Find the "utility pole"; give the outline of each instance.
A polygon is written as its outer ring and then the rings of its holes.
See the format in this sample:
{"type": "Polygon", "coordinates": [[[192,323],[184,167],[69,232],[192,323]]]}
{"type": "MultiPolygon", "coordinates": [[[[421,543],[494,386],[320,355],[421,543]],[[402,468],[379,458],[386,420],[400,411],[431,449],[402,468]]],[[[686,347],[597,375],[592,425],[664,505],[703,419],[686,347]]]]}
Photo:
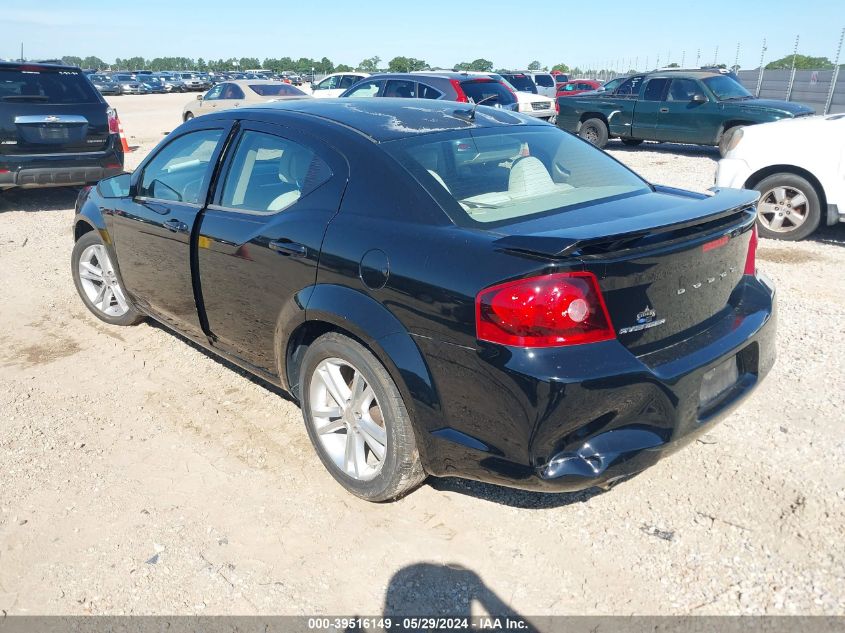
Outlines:
{"type": "Polygon", "coordinates": [[[791,72],[790,78],[786,94],[786,100],[790,101],[791,94],[793,87],[796,74],[796,59],[799,42],[800,35],[796,35],[793,54],[791,72]]]}
{"type": "Polygon", "coordinates": [[[755,96],[759,97],[760,92],[762,84],[764,68],[763,62],[767,48],[766,43],[766,39],[764,36],[761,54],[759,72],[757,86],[755,96]]]}
{"type": "Polygon", "coordinates": [[[719,49],[718,44],[715,49],[714,56],[713,66],[716,66],[717,64],[718,53],[719,49]]]}
{"type": "Polygon", "coordinates": [[[845,28],[843,28],[841,33],[834,63],[834,70],[824,110],[825,115],[829,112],[832,101],[839,72],[840,69],[839,62],[840,55],[843,43],[843,39],[845,39],[845,28]]]}
{"type": "Polygon", "coordinates": [[[700,49],[698,49],[697,52],[695,67],[697,68],[699,67],[700,55],[700,49]]]}
{"type": "Polygon", "coordinates": [[[737,45],[735,59],[734,69],[735,69],[739,66],[738,61],[739,56],[740,52],[740,44],[738,41],[737,45]]]}
{"type": "Polygon", "coordinates": [[[682,51],[682,56],[680,66],[682,68],[684,68],[685,56],[685,51],[686,50],[682,51]]]}
{"type": "Polygon", "coordinates": [[[20,54],[20,62],[24,62],[24,45],[22,41],[21,45],[20,54]]]}

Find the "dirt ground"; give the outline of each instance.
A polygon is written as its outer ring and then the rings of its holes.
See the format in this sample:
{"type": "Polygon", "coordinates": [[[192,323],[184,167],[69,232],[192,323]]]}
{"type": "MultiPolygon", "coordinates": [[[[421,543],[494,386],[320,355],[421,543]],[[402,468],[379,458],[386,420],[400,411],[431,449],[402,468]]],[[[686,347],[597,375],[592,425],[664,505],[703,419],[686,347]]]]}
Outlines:
{"type": "MultiPolygon", "coordinates": [[[[297,407],[278,393],[149,322],[129,329],[107,326],[88,313],[74,291],[69,267],[73,189],[15,191],[0,194],[0,612],[15,614],[283,614],[478,613],[506,608],[521,614],[845,614],[845,399],[843,395],[845,291],[845,225],[821,230],[813,239],[797,244],[762,241],[758,266],[776,281],[779,294],[779,361],[770,376],[740,409],[696,443],[607,493],[540,495],[456,480],[433,480],[397,503],[376,505],[357,500],[335,484],[312,450],[297,407]]],[[[703,190],[712,185],[716,156],[712,150],[666,146],[612,147],[610,152],[655,182],[703,190]]],[[[140,146],[127,160],[131,168],[180,120],[181,107],[193,94],[113,98],[131,145],[140,146]]]]}

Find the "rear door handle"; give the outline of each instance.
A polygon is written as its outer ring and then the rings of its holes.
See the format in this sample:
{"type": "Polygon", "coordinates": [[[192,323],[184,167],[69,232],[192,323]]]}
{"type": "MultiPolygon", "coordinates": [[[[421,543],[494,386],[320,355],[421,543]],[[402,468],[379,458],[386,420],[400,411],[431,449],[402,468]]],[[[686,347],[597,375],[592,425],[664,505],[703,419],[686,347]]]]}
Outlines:
{"type": "Polygon", "coordinates": [[[164,222],[164,227],[173,232],[188,232],[188,225],[175,218],[173,218],[164,222]]]}
{"type": "Polygon", "coordinates": [[[661,113],[668,113],[669,111],[669,109],[667,108],[660,108],[659,111],[661,113]]]}
{"type": "Polygon", "coordinates": [[[282,255],[297,257],[305,257],[307,254],[307,247],[301,244],[287,241],[273,241],[269,243],[269,247],[282,255]]]}

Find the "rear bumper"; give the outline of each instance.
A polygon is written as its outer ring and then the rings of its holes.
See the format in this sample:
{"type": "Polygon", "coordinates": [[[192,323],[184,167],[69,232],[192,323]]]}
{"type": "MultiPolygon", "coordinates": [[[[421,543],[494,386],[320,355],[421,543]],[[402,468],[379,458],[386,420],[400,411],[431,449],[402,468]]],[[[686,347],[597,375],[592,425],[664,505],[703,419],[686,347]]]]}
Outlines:
{"type": "Polygon", "coordinates": [[[0,155],[0,189],[13,187],[32,188],[62,186],[72,186],[90,184],[122,172],[124,163],[124,155],[117,144],[112,141],[110,149],[102,152],[43,155],[0,155]]]}
{"type": "Polygon", "coordinates": [[[522,489],[559,492],[606,486],[620,478],[641,471],[703,434],[737,407],[769,372],[775,361],[776,308],[774,286],[763,278],[750,278],[739,287],[731,309],[708,328],[673,346],[637,357],[617,341],[555,349],[495,349],[464,350],[464,358],[430,358],[432,372],[439,387],[450,373],[477,370],[476,377],[463,376],[479,385],[474,392],[460,395],[443,386],[445,426],[428,431],[424,452],[428,473],[439,476],[458,476],[522,489]],[[715,398],[702,404],[700,396],[704,374],[736,356],[739,379],[715,398]]]}

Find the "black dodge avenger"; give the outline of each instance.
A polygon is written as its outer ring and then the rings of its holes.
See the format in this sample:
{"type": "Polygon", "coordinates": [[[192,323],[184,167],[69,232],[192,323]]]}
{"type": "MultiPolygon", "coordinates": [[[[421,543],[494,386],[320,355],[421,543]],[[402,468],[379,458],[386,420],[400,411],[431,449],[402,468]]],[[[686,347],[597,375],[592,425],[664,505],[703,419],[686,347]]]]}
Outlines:
{"type": "Polygon", "coordinates": [[[464,477],[532,490],[567,491],[611,484],[646,467],[708,429],[747,396],[772,367],[775,357],[775,288],[756,271],[755,194],[731,189],[701,194],[651,185],[587,142],[531,117],[474,104],[409,99],[341,100],[300,101],[211,114],[185,123],[165,138],[134,173],[109,178],[81,193],[74,222],[73,277],[83,302],[103,322],[129,326],[148,316],[291,394],[302,406],[306,429],[327,470],[352,493],[373,501],[393,499],[419,485],[427,475],[464,477]]]}

